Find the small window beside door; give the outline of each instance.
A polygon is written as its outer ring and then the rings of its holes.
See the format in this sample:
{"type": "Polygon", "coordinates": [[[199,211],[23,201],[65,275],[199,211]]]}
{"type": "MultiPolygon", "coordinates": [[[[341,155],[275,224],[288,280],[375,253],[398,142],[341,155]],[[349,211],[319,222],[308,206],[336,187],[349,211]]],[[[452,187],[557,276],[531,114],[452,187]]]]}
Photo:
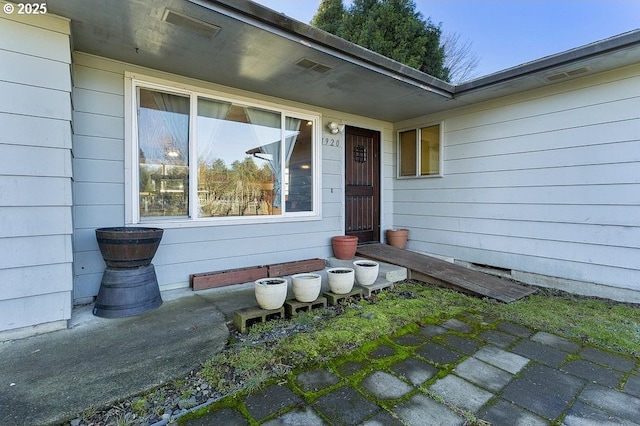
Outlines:
{"type": "Polygon", "coordinates": [[[442,159],[441,128],[440,124],[402,131],[398,132],[398,178],[442,176],[442,159]]]}

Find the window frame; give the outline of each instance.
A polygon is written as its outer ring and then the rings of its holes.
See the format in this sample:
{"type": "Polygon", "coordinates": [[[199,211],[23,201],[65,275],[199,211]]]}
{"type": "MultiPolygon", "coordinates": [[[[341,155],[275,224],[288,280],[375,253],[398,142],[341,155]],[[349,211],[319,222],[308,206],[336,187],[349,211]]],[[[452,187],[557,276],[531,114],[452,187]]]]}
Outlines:
{"type": "Polygon", "coordinates": [[[444,158],[443,154],[444,138],[444,122],[432,122],[400,129],[396,133],[396,167],[397,165],[396,176],[397,179],[422,179],[439,178],[444,177],[444,158]],[[438,152],[439,156],[438,161],[438,173],[423,175],[421,173],[422,160],[421,155],[421,130],[424,128],[433,127],[438,125],[439,135],[439,143],[438,152]],[[416,149],[415,153],[416,163],[416,175],[401,175],[402,165],[401,154],[401,133],[411,131],[416,131],[416,149]]]}
{"type": "MultiPolygon", "coordinates": [[[[130,225],[159,226],[164,228],[245,224],[321,220],[321,162],[321,128],[322,118],[321,113],[289,107],[283,105],[228,93],[221,90],[213,90],[188,84],[184,84],[129,72],[125,72],[125,224],[130,225]],[[282,213],[277,215],[198,217],[197,212],[198,201],[197,192],[197,151],[195,147],[198,97],[232,103],[236,105],[265,109],[281,114],[281,134],[284,139],[286,117],[292,117],[313,123],[312,139],[312,198],[313,208],[309,211],[287,212],[285,207],[282,213]],[[143,218],[140,213],[139,193],[138,109],[138,88],[161,91],[167,93],[190,97],[189,136],[189,207],[187,216],[173,217],[155,217],[143,218]]],[[[286,174],[284,164],[281,171],[283,182],[286,174]]],[[[286,207],[284,190],[281,195],[283,204],[286,207]]]]}

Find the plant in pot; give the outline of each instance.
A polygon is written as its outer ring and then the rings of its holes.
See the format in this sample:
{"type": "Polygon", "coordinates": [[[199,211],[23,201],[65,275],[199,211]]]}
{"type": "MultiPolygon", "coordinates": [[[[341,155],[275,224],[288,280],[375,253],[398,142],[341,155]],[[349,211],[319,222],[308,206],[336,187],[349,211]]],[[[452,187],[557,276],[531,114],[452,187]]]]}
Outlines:
{"type": "Polygon", "coordinates": [[[390,229],[386,231],[386,239],[388,244],[394,247],[404,249],[406,245],[408,239],[409,229],[390,229]]]}
{"type": "Polygon", "coordinates": [[[269,310],[281,308],[284,304],[287,294],[288,281],[283,278],[264,278],[255,281],[254,291],[255,289],[255,296],[259,306],[263,309],[269,310]]]}
{"type": "Polygon", "coordinates": [[[379,271],[379,263],[373,261],[367,260],[358,260],[353,262],[354,266],[355,274],[355,279],[360,285],[367,286],[371,285],[377,280],[379,271]]]}
{"type": "Polygon", "coordinates": [[[327,274],[329,286],[331,291],[336,294],[345,294],[349,293],[352,289],[354,284],[355,278],[355,272],[353,268],[336,267],[338,268],[331,268],[327,270],[327,274]]]}
{"type": "Polygon", "coordinates": [[[294,295],[297,301],[307,303],[315,301],[319,296],[321,289],[321,277],[319,274],[309,273],[300,273],[292,276],[292,287],[294,295]]]}
{"type": "Polygon", "coordinates": [[[332,238],[332,247],[334,255],[337,259],[346,260],[352,259],[356,253],[358,242],[358,236],[344,235],[342,236],[336,236],[332,238]]]}

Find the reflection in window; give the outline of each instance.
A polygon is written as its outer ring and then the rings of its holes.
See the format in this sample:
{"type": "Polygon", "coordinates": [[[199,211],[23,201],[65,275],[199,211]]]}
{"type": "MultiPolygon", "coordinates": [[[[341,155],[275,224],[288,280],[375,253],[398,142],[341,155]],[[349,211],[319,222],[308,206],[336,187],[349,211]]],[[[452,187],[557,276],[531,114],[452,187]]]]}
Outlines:
{"type": "Polygon", "coordinates": [[[415,176],[417,168],[416,151],[416,130],[409,130],[411,131],[400,132],[400,176],[415,176]]]}
{"type": "Polygon", "coordinates": [[[161,90],[138,87],[137,92],[138,165],[140,218],[167,217],[179,217],[191,219],[223,217],[270,216],[315,211],[314,197],[317,193],[318,178],[315,173],[316,169],[314,117],[303,118],[264,108],[245,105],[195,94],[180,95],[161,90]]]}
{"type": "Polygon", "coordinates": [[[263,215],[279,214],[279,196],[276,188],[277,176],[281,175],[278,159],[280,154],[281,122],[280,114],[269,111],[201,98],[198,100],[197,135],[199,217],[263,215]]]}
{"type": "Polygon", "coordinates": [[[144,217],[165,216],[188,216],[189,173],[188,152],[189,128],[189,98],[172,94],[140,89],[139,98],[138,138],[139,148],[139,191],[140,215],[144,217]]]}
{"type": "Polygon", "coordinates": [[[427,176],[438,175],[441,173],[440,168],[440,152],[441,148],[440,137],[440,125],[432,126],[400,132],[398,140],[399,158],[399,176],[404,177],[427,176]]]}
{"type": "Polygon", "coordinates": [[[287,154],[286,175],[287,188],[285,189],[286,199],[286,210],[292,212],[313,211],[313,167],[312,146],[313,124],[311,121],[297,119],[290,117],[286,117],[286,150],[287,154]]]}
{"type": "Polygon", "coordinates": [[[420,133],[421,137],[420,142],[421,151],[420,166],[420,173],[422,176],[439,174],[440,154],[440,130],[439,126],[431,126],[420,129],[420,133]]]}

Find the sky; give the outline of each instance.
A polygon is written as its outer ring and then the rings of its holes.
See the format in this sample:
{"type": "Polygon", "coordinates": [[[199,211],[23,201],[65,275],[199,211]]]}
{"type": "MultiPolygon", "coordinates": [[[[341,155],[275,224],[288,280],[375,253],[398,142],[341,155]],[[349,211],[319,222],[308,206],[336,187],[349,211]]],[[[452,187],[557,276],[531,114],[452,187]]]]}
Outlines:
{"type": "MultiPolygon", "coordinates": [[[[461,42],[467,40],[472,43],[471,49],[480,62],[473,77],[480,77],[528,62],[640,28],[640,0],[414,0],[418,11],[436,25],[440,24],[443,31],[458,34],[461,42]]],[[[308,24],[317,10],[321,0],[253,0],[262,5],[308,24]]],[[[347,7],[351,0],[342,0],[347,7]]]]}

